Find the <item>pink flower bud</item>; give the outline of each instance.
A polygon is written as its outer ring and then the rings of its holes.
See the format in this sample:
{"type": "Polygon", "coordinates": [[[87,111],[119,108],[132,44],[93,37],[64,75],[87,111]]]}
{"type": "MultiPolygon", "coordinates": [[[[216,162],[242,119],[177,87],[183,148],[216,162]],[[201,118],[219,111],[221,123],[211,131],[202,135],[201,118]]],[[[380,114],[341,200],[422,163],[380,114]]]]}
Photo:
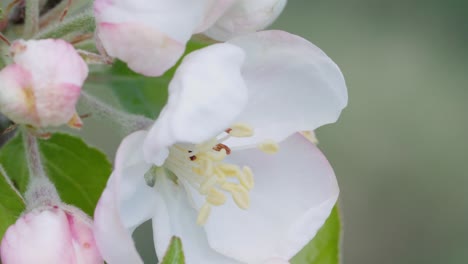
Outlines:
{"type": "Polygon", "coordinates": [[[16,123],[30,125],[36,127],[58,126],[67,123],[73,127],[81,127],[81,121],[75,110],[75,106],[80,94],[81,88],[88,74],[88,66],[75,50],[72,45],[62,40],[48,39],[44,40],[31,40],[27,41],[21,40],[15,41],[10,48],[13,63],[0,70],[0,111],[16,123]]]}
{"type": "Polygon", "coordinates": [[[49,206],[35,209],[21,216],[14,225],[10,226],[3,237],[0,248],[1,263],[6,264],[55,263],[80,264],[85,264],[104,263],[96,246],[92,229],[92,221],[82,212],[78,209],[70,206],[63,205],[61,206],[49,206]]]}

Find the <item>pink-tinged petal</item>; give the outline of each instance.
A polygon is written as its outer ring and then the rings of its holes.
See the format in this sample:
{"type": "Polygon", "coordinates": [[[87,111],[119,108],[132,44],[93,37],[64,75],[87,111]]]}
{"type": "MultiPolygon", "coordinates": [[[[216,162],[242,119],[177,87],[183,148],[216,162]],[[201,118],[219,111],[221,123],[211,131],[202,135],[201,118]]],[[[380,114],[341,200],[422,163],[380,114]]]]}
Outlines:
{"type": "Polygon", "coordinates": [[[343,75],[337,65],[322,51],[311,43],[302,38],[283,31],[263,31],[234,39],[229,42],[242,48],[246,53],[246,60],[242,72],[247,84],[249,95],[249,102],[237,121],[247,123],[253,126],[256,134],[251,138],[229,141],[231,145],[255,143],[268,139],[279,141],[298,131],[314,130],[322,125],[335,122],[348,101],[347,90],[343,75]]]}
{"type": "Polygon", "coordinates": [[[280,151],[273,155],[267,155],[256,149],[233,151],[227,162],[236,164],[250,166],[254,174],[255,186],[251,191],[250,198],[251,206],[246,210],[241,210],[229,199],[226,204],[212,209],[210,217],[205,227],[210,246],[222,254],[246,263],[261,263],[272,258],[290,259],[298,252],[312,239],[328,217],[337,199],[339,191],[336,179],[333,170],[327,160],[316,146],[299,134],[295,134],[280,144],[280,151]]]}
{"type": "Polygon", "coordinates": [[[244,57],[242,50],[232,44],[215,44],[191,53],[185,57],[182,63],[178,68],[169,86],[169,96],[168,101],[149,133],[144,145],[146,161],[161,166],[168,154],[167,147],[177,142],[199,143],[215,136],[228,127],[242,110],[247,100],[247,91],[240,70],[244,57]]]}
{"type": "Polygon", "coordinates": [[[102,195],[95,211],[95,215],[94,230],[97,244],[104,259],[110,264],[121,263],[142,263],[134,244],[131,234],[136,227],[153,216],[157,200],[157,196],[153,189],[145,184],[144,175],[152,165],[143,162],[142,144],[146,135],[146,131],[137,131],[125,138],[120,145],[116,155],[114,171],[109,180],[107,186],[102,195]]]}
{"type": "Polygon", "coordinates": [[[1,247],[1,261],[5,264],[19,264],[42,263],[75,263],[73,245],[66,215],[63,210],[53,209],[51,210],[35,210],[20,217],[14,225],[9,227],[2,240],[1,247]]]}
{"type": "Polygon", "coordinates": [[[111,56],[125,61],[133,71],[149,76],[159,76],[174,65],[183,53],[185,49],[185,43],[178,42],[167,35],[154,29],[141,24],[131,23],[112,24],[108,23],[100,23],[98,31],[99,33],[99,38],[107,53],[111,56]]]}
{"type": "Polygon", "coordinates": [[[76,113],[75,106],[80,96],[81,91],[81,87],[70,83],[60,83],[49,87],[49,89],[40,89],[35,91],[35,95],[36,109],[37,113],[40,118],[40,126],[44,127],[49,126],[59,126],[68,122],[74,115],[76,113]]]}
{"type": "Polygon", "coordinates": [[[254,32],[264,29],[273,23],[283,10],[288,0],[239,0],[229,8],[213,26],[205,31],[204,34],[211,38],[222,41],[225,41],[237,36],[254,32]]]}
{"type": "Polygon", "coordinates": [[[92,220],[79,209],[71,206],[62,206],[61,208],[65,210],[66,215],[68,222],[71,237],[72,237],[74,252],[75,250],[75,255],[76,263],[103,263],[103,260],[99,252],[94,238],[93,229],[93,224],[92,220]]]}
{"type": "Polygon", "coordinates": [[[209,0],[173,0],[169,1],[163,0],[98,0],[93,4],[98,25],[97,35],[109,54],[127,62],[132,70],[151,76],[158,76],[173,65],[180,57],[185,49],[185,45],[198,26],[202,23],[209,0]],[[110,28],[105,29],[105,25],[113,24],[118,27],[109,32],[110,28]]]}
{"type": "Polygon", "coordinates": [[[35,90],[44,90],[49,89],[51,84],[59,84],[66,83],[81,87],[88,75],[88,69],[87,65],[71,44],[61,39],[46,39],[42,40],[28,40],[30,41],[18,40],[11,45],[10,51],[13,55],[13,59],[15,63],[20,65],[32,74],[33,82],[35,90]]]}
{"type": "Polygon", "coordinates": [[[32,78],[29,72],[19,65],[15,64],[11,64],[0,71],[0,111],[10,119],[19,124],[30,124],[36,126],[40,126],[40,121],[36,111],[34,93],[32,89],[32,78]]]}
{"type": "Polygon", "coordinates": [[[156,212],[153,218],[153,229],[156,252],[160,259],[164,256],[173,235],[181,238],[186,262],[188,264],[239,264],[239,262],[218,253],[209,247],[203,228],[196,224],[197,212],[193,209],[189,203],[189,198],[181,185],[177,185],[164,176],[157,179],[155,187],[158,194],[162,198],[156,206],[156,212]]]}
{"type": "Polygon", "coordinates": [[[202,23],[196,30],[197,33],[202,32],[206,30],[210,27],[229,9],[237,0],[207,0],[205,11],[205,15],[204,19],[202,23]]]}

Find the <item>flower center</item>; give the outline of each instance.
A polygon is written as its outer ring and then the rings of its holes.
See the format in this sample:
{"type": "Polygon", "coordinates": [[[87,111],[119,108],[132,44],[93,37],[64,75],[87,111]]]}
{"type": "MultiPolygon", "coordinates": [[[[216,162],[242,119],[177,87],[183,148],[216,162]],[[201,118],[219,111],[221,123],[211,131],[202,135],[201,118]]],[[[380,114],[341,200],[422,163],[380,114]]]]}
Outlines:
{"type": "MultiPolygon", "coordinates": [[[[253,136],[254,129],[245,124],[236,124],[225,130],[222,135],[197,145],[189,144],[179,144],[173,145],[170,149],[170,153],[163,166],[175,174],[179,180],[183,180],[189,184],[205,198],[205,203],[199,210],[197,222],[200,225],[204,225],[207,221],[213,206],[220,206],[226,203],[227,198],[225,194],[230,194],[233,200],[240,209],[248,209],[250,205],[250,191],[254,186],[254,175],[250,167],[246,166],[241,166],[225,162],[225,158],[233,152],[237,150],[252,147],[248,146],[232,148],[222,143],[231,137],[243,138],[253,136]]],[[[271,154],[276,153],[279,148],[277,143],[273,141],[266,141],[256,146],[265,153],[271,154]]]]}

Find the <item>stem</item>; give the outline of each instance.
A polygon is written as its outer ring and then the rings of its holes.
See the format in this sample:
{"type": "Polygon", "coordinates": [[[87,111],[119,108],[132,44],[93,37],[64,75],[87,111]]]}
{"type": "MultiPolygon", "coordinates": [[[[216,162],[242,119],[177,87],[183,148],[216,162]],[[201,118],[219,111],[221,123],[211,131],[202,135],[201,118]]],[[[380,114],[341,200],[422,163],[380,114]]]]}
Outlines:
{"type": "Polygon", "coordinates": [[[64,11],[67,7],[68,4],[67,1],[63,1],[51,9],[46,12],[48,13],[43,14],[40,18],[40,28],[46,27],[47,26],[52,22],[59,19],[64,11]]]}
{"type": "Polygon", "coordinates": [[[30,177],[28,187],[25,194],[27,209],[30,210],[42,206],[48,206],[60,203],[60,199],[55,187],[48,178],[43,167],[39,150],[36,137],[29,131],[26,128],[23,132],[23,140],[25,148],[28,167],[30,177]]]}
{"type": "Polygon", "coordinates": [[[75,32],[93,32],[95,28],[95,19],[93,15],[92,11],[88,10],[78,15],[66,19],[61,23],[48,27],[34,36],[35,39],[56,38],[60,38],[70,33],[75,32]]]}
{"type": "Polygon", "coordinates": [[[108,105],[101,101],[97,98],[91,95],[84,91],[81,91],[81,101],[94,115],[94,113],[104,118],[112,121],[116,123],[123,128],[125,135],[135,131],[147,129],[153,124],[153,120],[150,119],[143,116],[130,114],[116,109],[108,105]]]}
{"type": "Polygon", "coordinates": [[[10,187],[17,195],[23,202],[24,203],[26,203],[23,197],[15,185],[11,180],[11,178],[10,178],[5,170],[1,164],[0,167],[0,171],[1,177],[2,175],[6,182],[10,187]]]}
{"type": "Polygon", "coordinates": [[[27,39],[31,37],[37,33],[39,29],[39,21],[40,13],[39,0],[25,0],[25,20],[24,31],[23,36],[27,39]]]}

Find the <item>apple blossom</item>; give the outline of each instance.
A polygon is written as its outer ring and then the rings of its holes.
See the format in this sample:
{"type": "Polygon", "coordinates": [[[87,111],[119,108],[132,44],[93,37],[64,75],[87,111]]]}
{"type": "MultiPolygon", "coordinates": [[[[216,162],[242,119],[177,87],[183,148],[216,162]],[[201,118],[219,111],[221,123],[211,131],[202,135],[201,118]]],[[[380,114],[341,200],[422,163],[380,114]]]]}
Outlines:
{"type": "Polygon", "coordinates": [[[3,237],[0,249],[2,264],[57,263],[86,264],[104,263],[103,262],[95,243],[92,231],[92,220],[77,208],[63,205],[47,206],[36,208],[20,217],[14,225],[10,226],[3,237]]]}
{"type": "Polygon", "coordinates": [[[15,123],[28,125],[36,127],[59,126],[66,123],[73,127],[79,128],[82,124],[80,118],[76,113],[75,106],[80,94],[81,88],[88,74],[88,68],[86,64],[70,44],[62,40],[48,39],[44,40],[18,40],[12,43],[10,50],[13,63],[0,70],[0,111],[15,123]]]}
{"type": "Polygon", "coordinates": [[[322,125],[336,121],[347,102],[347,93],[343,76],[335,63],[318,48],[300,37],[281,31],[266,31],[238,37],[226,43],[212,45],[187,55],[177,70],[169,86],[169,98],[167,104],[149,131],[137,131],[124,139],[117,153],[114,170],[102,195],[95,212],[95,234],[97,243],[104,258],[109,263],[142,263],[130,236],[134,229],[148,219],[152,219],[156,253],[162,257],[173,235],[182,238],[187,263],[285,263],[313,238],[328,216],[337,199],[339,191],[333,170],[317,147],[298,132],[313,130],[322,125]]]}
{"type": "Polygon", "coordinates": [[[193,34],[202,33],[216,40],[226,40],[233,37],[263,29],[272,23],[279,15],[286,4],[286,0],[164,0],[140,0],[136,1],[124,0],[94,0],[94,9],[97,25],[97,42],[109,56],[124,60],[133,71],[149,76],[159,76],[175,64],[184,52],[186,44],[193,34]]]}

